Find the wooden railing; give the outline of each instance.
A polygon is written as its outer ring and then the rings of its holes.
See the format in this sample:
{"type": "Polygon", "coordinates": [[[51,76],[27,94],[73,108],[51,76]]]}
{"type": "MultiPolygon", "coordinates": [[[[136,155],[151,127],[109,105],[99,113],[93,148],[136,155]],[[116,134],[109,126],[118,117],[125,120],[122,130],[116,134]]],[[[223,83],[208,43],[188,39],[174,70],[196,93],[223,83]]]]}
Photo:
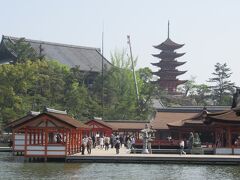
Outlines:
{"type": "MultiPolygon", "coordinates": [[[[152,146],[179,146],[179,140],[164,140],[154,139],[151,143],[152,146]]],[[[136,145],[142,145],[142,140],[138,139],[137,141],[136,139],[136,145]]]]}
{"type": "MultiPolygon", "coordinates": [[[[179,144],[180,140],[176,140],[174,139],[170,140],[166,140],[154,139],[151,143],[152,146],[156,146],[160,147],[163,146],[172,147],[170,146],[174,147],[179,146],[179,144]]],[[[203,147],[210,148],[214,147],[214,144],[210,143],[203,143],[201,144],[203,147]]],[[[138,139],[137,141],[136,139],[136,145],[142,145],[143,141],[142,143],[142,140],[138,139]]],[[[187,147],[187,144],[185,144],[185,147],[187,147]]]]}

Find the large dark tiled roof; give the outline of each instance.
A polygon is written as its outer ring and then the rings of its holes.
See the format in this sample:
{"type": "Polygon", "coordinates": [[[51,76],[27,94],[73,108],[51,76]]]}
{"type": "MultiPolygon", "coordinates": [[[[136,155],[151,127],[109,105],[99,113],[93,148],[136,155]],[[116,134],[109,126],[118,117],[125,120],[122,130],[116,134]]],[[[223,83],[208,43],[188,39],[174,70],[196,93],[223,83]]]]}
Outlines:
{"type": "MultiPolygon", "coordinates": [[[[41,44],[42,54],[48,59],[53,60],[57,60],[61,63],[67,65],[71,67],[78,66],[80,66],[80,70],[85,71],[101,72],[102,70],[102,56],[99,48],[97,48],[78,46],[65,44],[55,43],[43,41],[27,39],[24,40],[31,45],[38,54],[40,54],[40,46],[41,44]]],[[[13,42],[20,39],[21,38],[7,36],[3,36],[1,41],[9,41],[13,42]]],[[[104,66],[108,67],[107,68],[111,67],[111,63],[105,58],[103,58],[104,62],[104,66]]]]}

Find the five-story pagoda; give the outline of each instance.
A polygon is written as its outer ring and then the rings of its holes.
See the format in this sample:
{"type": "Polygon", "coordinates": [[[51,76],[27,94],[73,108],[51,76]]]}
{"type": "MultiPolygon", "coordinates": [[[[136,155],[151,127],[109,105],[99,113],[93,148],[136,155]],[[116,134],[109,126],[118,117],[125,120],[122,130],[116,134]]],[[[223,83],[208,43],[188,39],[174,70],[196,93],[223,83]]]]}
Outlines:
{"type": "Polygon", "coordinates": [[[174,51],[184,46],[184,44],[178,44],[172,41],[169,37],[169,21],[168,23],[168,37],[164,42],[159,45],[155,46],[154,47],[160,50],[161,50],[160,54],[153,54],[153,56],[159,58],[160,60],[159,62],[155,63],[150,63],[155,66],[156,66],[161,69],[160,70],[152,73],[160,78],[156,81],[155,82],[159,84],[160,88],[164,89],[165,90],[170,94],[176,94],[176,90],[178,85],[185,83],[188,80],[180,80],[176,78],[176,77],[185,73],[187,71],[180,71],[175,68],[179,66],[180,66],[186,63],[187,62],[179,62],[175,59],[184,55],[186,53],[178,53],[174,51]]]}

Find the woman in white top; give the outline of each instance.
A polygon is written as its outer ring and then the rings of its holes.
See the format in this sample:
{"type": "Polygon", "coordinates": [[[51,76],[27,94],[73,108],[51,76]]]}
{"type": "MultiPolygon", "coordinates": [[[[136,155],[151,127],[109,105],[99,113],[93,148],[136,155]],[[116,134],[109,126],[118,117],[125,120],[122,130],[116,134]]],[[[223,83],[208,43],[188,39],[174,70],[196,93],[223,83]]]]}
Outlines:
{"type": "Polygon", "coordinates": [[[100,148],[101,149],[103,149],[104,143],[104,138],[102,136],[99,138],[100,148]]]}
{"type": "Polygon", "coordinates": [[[185,154],[186,156],[186,151],[185,153],[184,148],[185,144],[183,140],[180,140],[179,147],[180,145],[180,155],[185,154]]]}

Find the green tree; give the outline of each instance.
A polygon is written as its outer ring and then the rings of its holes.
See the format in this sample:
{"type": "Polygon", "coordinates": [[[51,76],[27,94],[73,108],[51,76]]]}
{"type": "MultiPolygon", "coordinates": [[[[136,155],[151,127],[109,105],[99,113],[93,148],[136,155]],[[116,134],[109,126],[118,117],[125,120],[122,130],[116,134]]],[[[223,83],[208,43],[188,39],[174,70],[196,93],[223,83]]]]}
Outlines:
{"type": "Polygon", "coordinates": [[[231,96],[234,90],[234,83],[233,83],[228,79],[230,78],[232,73],[230,69],[225,62],[224,64],[217,63],[215,66],[214,72],[212,73],[213,77],[209,79],[208,83],[209,82],[215,84],[211,86],[212,92],[212,96],[214,101],[216,101],[216,104],[219,105],[229,105],[231,102],[231,96]]]}
{"type": "Polygon", "coordinates": [[[17,40],[10,40],[6,42],[7,47],[10,51],[15,57],[16,59],[17,60],[12,63],[23,63],[28,60],[35,61],[44,57],[43,55],[38,55],[34,49],[29,43],[25,41],[25,38],[21,38],[17,40]]]}
{"type": "Polygon", "coordinates": [[[208,85],[204,84],[199,84],[201,85],[195,85],[194,87],[195,91],[194,89],[194,94],[192,95],[195,100],[197,104],[198,105],[202,105],[204,106],[209,104],[208,100],[210,99],[210,95],[211,91],[208,85]]]}
{"type": "MultiPolygon", "coordinates": [[[[141,69],[136,72],[137,80],[140,96],[140,102],[137,102],[137,96],[136,98],[135,88],[130,58],[125,55],[127,54],[123,51],[121,52],[115,52],[111,55],[111,59],[113,66],[110,70],[104,72],[103,80],[104,86],[103,84],[104,90],[104,108],[103,113],[105,119],[127,119],[125,120],[134,119],[147,119],[150,113],[149,109],[150,109],[149,105],[151,101],[150,95],[149,88],[146,84],[150,84],[149,78],[151,73],[150,74],[149,69],[141,69]]],[[[95,82],[93,90],[97,102],[101,105],[102,87],[102,77],[101,74],[95,82]]],[[[133,63],[136,64],[136,58],[133,63]]]]}
{"type": "Polygon", "coordinates": [[[148,69],[147,67],[145,68],[141,68],[136,72],[138,81],[139,93],[140,94],[139,111],[140,119],[146,119],[149,117],[146,117],[152,115],[154,110],[152,106],[152,100],[154,96],[155,85],[151,82],[152,78],[152,72],[149,67],[148,69]]]}
{"type": "Polygon", "coordinates": [[[91,99],[84,84],[78,82],[77,78],[69,80],[72,72],[71,69],[55,61],[38,60],[34,61],[26,61],[24,63],[8,64],[0,66],[0,121],[4,124],[17,118],[21,117],[31,110],[42,111],[45,106],[58,109],[66,109],[75,117],[79,117],[83,120],[85,116],[89,116],[88,112],[94,112],[94,103],[91,99]]]}
{"type": "MultiPolygon", "coordinates": [[[[93,88],[86,87],[86,75],[81,72],[79,67],[70,68],[56,61],[43,59],[44,60],[36,59],[33,61],[26,56],[22,56],[23,59],[14,64],[6,64],[0,66],[0,122],[1,126],[13,120],[23,116],[29,111],[42,111],[45,106],[58,109],[67,110],[73,116],[79,119],[84,119],[102,116],[102,108],[101,104],[102,90],[102,77],[101,73],[94,83],[93,88]]],[[[141,101],[137,103],[136,98],[130,60],[124,52],[112,54],[112,59],[114,66],[109,70],[104,69],[104,111],[103,111],[105,119],[147,119],[152,110],[151,107],[151,94],[153,88],[150,81],[151,77],[151,71],[147,68],[141,69],[136,72],[141,101]]]]}

